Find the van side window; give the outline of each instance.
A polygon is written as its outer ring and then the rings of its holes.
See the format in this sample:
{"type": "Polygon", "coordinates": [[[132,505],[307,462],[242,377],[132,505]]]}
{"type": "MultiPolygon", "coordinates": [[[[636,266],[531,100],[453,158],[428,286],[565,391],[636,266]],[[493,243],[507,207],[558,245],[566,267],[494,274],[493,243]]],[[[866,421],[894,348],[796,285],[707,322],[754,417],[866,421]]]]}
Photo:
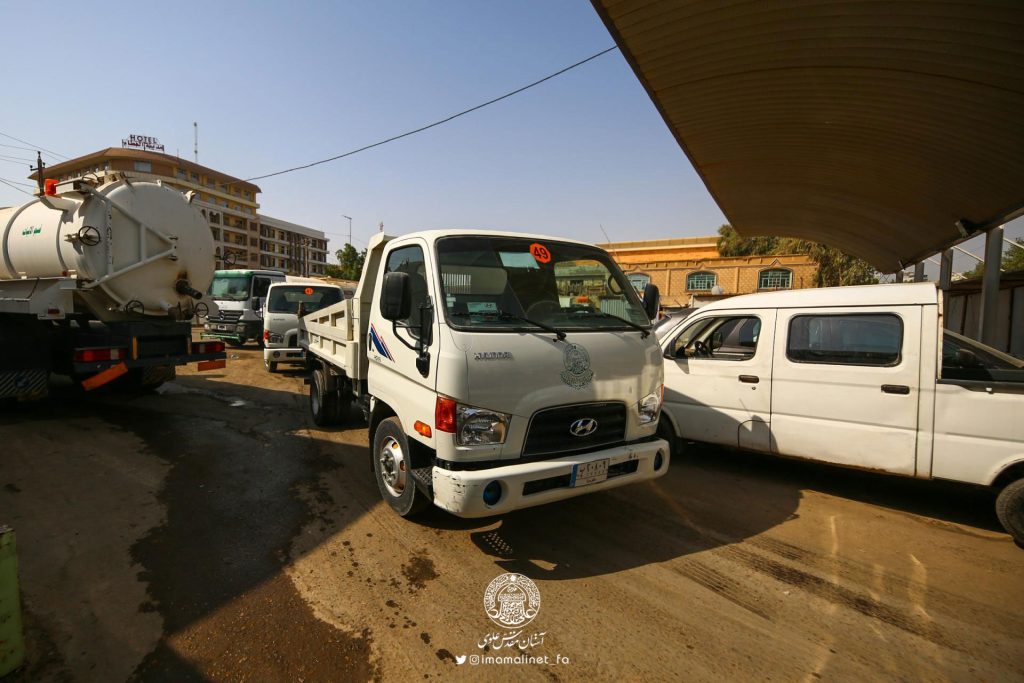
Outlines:
{"type": "Polygon", "coordinates": [[[672,355],[677,359],[692,358],[719,360],[748,360],[754,357],[761,326],[761,320],[755,316],[730,316],[705,318],[688,325],[671,345],[672,355]]]}
{"type": "Polygon", "coordinates": [[[871,366],[894,366],[900,363],[903,332],[903,325],[900,317],[893,314],[840,314],[836,315],[797,315],[790,321],[786,352],[788,359],[795,362],[871,366]]]}
{"type": "Polygon", "coordinates": [[[421,246],[412,245],[396,249],[389,254],[386,265],[385,272],[403,272],[409,275],[411,295],[411,304],[410,317],[399,322],[410,326],[407,331],[415,338],[419,338],[420,316],[420,306],[429,303],[424,256],[421,246]]]}

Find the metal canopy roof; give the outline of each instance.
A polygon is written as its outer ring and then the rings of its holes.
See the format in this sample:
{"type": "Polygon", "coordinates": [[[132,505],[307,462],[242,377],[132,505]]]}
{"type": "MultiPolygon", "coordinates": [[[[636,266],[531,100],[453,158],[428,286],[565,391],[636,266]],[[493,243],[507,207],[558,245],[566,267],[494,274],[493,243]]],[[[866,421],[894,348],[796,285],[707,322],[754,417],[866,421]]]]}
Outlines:
{"type": "Polygon", "coordinates": [[[792,236],[824,242],[866,259],[883,272],[893,272],[981,229],[997,225],[1020,213],[1024,200],[1024,2],[1017,0],[942,1],[938,0],[785,0],[756,2],[683,0],[592,0],[598,12],[679,143],[731,224],[742,234],[792,236]]]}

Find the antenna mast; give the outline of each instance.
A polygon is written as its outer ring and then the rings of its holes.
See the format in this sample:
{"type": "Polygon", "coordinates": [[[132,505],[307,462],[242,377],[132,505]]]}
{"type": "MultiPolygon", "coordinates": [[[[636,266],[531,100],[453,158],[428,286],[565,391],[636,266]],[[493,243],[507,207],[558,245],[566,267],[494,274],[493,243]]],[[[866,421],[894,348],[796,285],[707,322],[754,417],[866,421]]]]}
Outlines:
{"type": "Polygon", "coordinates": [[[193,122],[194,130],[194,159],[195,163],[198,163],[198,122],[193,122]]]}

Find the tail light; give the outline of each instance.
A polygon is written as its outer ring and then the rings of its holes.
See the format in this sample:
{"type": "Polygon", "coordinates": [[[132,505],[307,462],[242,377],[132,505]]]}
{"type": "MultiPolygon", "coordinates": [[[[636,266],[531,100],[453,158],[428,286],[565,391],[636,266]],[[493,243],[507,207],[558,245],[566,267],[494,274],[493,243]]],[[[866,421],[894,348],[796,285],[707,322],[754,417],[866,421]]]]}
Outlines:
{"type": "Polygon", "coordinates": [[[263,337],[264,341],[269,341],[270,337],[270,331],[265,329],[263,333],[263,337]]]}
{"type": "Polygon", "coordinates": [[[74,354],[74,361],[80,363],[101,362],[128,359],[128,349],[124,348],[87,348],[85,349],[77,349],[74,354]]]}
{"type": "Polygon", "coordinates": [[[439,396],[436,400],[435,409],[435,427],[438,431],[451,433],[455,433],[456,429],[456,408],[457,404],[455,400],[439,396]]]}
{"type": "Polygon", "coordinates": [[[220,353],[224,351],[225,347],[224,343],[219,341],[208,341],[206,342],[194,342],[192,345],[192,351],[196,354],[205,354],[220,353]]]}

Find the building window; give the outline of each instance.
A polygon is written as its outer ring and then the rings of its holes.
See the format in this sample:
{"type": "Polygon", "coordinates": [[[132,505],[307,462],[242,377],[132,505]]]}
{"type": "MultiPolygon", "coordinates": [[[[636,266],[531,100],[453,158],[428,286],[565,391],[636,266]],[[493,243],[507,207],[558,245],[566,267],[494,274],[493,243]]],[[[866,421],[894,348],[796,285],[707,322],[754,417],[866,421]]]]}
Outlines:
{"type": "Polygon", "coordinates": [[[785,269],[770,269],[759,272],[758,288],[762,290],[781,289],[789,289],[792,285],[792,271],[785,269]]]}
{"type": "Polygon", "coordinates": [[[642,273],[635,273],[628,276],[629,281],[637,292],[642,293],[649,282],[650,284],[650,276],[642,273]]]}
{"type": "Polygon", "coordinates": [[[199,181],[199,176],[198,174],[193,172],[190,177],[193,182],[198,183],[199,181]]]}
{"type": "Polygon", "coordinates": [[[152,173],[152,166],[151,162],[143,161],[134,161],[134,170],[138,172],[152,173]]]}
{"type": "Polygon", "coordinates": [[[688,274],[686,282],[686,289],[692,291],[710,291],[717,283],[717,275],[712,272],[696,272],[688,274]]]}

